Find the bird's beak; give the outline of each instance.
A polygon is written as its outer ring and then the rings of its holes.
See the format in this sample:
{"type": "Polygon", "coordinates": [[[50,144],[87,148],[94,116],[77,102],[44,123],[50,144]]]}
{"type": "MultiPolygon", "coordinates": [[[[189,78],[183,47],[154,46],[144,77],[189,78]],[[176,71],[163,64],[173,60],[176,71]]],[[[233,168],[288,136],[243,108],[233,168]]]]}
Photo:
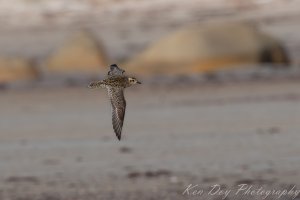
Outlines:
{"type": "Polygon", "coordinates": [[[141,82],[137,81],[138,84],[141,84],[141,82]]]}

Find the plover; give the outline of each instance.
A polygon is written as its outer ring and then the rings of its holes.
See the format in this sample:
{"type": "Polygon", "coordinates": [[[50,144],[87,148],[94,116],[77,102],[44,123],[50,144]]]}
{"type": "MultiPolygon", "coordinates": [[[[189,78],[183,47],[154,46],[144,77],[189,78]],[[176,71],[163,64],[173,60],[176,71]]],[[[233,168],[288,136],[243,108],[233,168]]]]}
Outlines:
{"type": "Polygon", "coordinates": [[[135,84],[142,84],[136,78],[123,75],[125,71],[119,68],[115,63],[110,66],[110,70],[107,75],[107,78],[103,80],[90,83],[88,87],[91,88],[106,88],[108,93],[109,98],[111,102],[112,116],[112,122],[114,131],[118,139],[121,140],[121,134],[125,115],[126,103],[124,96],[124,89],[131,86],[135,84]]]}

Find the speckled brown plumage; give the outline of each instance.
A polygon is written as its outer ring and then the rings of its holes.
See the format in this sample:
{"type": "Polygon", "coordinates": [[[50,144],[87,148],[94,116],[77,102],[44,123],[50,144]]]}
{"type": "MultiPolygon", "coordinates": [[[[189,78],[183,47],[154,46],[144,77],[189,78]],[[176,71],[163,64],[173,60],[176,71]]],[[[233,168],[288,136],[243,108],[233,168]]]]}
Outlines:
{"type": "Polygon", "coordinates": [[[121,138],[122,129],[125,115],[126,106],[126,102],[124,96],[124,89],[131,86],[132,85],[136,84],[140,84],[140,82],[135,78],[131,77],[127,77],[122,74],[126,71],[121,69],[116,65],[115,64],[110,66],[110,71],[108,72],[108,76],[106,79],[99,81],[93,82],[89,84],[89,88],[106,88],[108,93],[109,98],[111,102],[112,114],[112,120],[113,128],[118,139],[120,140],[121,138]]]}

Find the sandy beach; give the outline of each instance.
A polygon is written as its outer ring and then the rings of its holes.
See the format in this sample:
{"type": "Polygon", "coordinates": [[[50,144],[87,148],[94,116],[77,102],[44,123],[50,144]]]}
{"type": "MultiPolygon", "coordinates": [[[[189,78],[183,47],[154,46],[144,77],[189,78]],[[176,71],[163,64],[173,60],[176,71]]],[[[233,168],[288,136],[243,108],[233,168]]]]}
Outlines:
{"type": "MultiPolygon", "coordinates": [[[[0,127],[0,171],[1,199],[148,199],[222,199],[222,195],[188,195],[183,193],[189,184],[198,184],[204,191],[208,191],[213,184],[220,184],[222,188],[233,189],[241,183],[275,189],[290,189],[294,186],[299,186],[299,176],[300,102],[299,81],[270,81],[217,84],[169,86],[160,85],[152,86],[146,84],[126,90],[127,108],[122,140],[118,141],[113,133],[109,103],[104,90],[90,90],[84,87],[56,88],[39,88],[31,90],[9,90],[1,92],[0,105],[1,114],[0,127]]],[[[226,199],[254,199],[252,195],[238,197],[232,192],[226,199]]],[[[275,195],[265,199],[295,199],[290,196],[283,196],[279,198],[275,195]]],[[[263,195],[258,195],[255,199],[263,199],[263,195]]]]}

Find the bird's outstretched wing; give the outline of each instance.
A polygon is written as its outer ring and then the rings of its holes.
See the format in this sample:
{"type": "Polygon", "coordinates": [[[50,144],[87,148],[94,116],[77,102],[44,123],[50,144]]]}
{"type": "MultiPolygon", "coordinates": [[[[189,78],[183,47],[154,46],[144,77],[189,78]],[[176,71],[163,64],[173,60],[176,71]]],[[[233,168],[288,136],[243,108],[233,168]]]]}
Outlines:
{"type": "Polygon", "coordinates": [[[126,71],[124,70],[119,68],[116,64],[112,64],[111,66],[110,64],[110,72],[109,70],[108,75],[112,76],[117,75],[124,75],[122,74],[126,71]]]}
{"type": "Polygon", "coordinates": [[[105,86],[103,83],[103,81],[93,81],[95,82],[91,82],[88,86],[88,88],[94,89],[97,88],[102,88],[100,87],[104,88],[105,86]]]}
{"type": "Polygon", "coordinates": [[[123,125],[124,118],[125,116],[126,102],[124,96],[123,89],[121,88],[109,87],[107,88],[109,99],[110,97],[112,112],[112,120],[113,128],[117,137],[120,141],[121,138],[121,134],[123,125]]]}

